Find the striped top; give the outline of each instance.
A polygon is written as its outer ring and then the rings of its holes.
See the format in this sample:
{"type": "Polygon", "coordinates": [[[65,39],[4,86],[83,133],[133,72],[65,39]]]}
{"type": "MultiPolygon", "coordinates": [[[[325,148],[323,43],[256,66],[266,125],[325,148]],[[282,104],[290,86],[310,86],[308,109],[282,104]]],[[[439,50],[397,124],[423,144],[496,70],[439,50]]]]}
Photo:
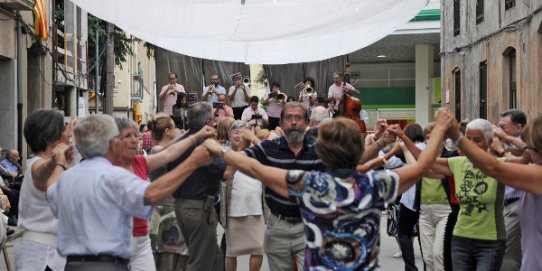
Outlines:
{"type": "MultiPolygon", "coordinates": [[[[285,137],[276,138],[272,140],[266,140],[245,150],[247,155],[256,159],[261,163],[265,165],[289,170],[294,169],[309,171],[325,171],[325,166],[318,157],[315,150],[315,138],[309,135],[305,135],[302,149],[297,156],[291,151],[285,137]]],[[[265,189],[265,199],[268,206],[273,214],[291,217],[300,217],[299,207],[297,201],[294,197],[286,198],[280,195],[267,187],[265,189]]]]}

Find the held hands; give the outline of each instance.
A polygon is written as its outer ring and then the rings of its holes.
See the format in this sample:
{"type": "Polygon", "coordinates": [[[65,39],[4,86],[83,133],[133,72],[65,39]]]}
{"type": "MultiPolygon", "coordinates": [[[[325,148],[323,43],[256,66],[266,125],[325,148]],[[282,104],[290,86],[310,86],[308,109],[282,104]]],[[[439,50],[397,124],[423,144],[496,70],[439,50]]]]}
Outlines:
{"type": "Polygon", "coordinates": [[[382,136],[387,127],[387,120],[385,119],[378,119],[375,124],[374,132],[376,137],[378,138],[382,136]]]}
{"type": "Polygon", "coordinates": [[[198,141],[204,139],[213,137],[215,134],[215,130],[213,127],[206,125],[203,128],[194,135],[197,142],[198,141]]]}
{"type": "Polygon", "coordinates": [[[203,146],[209,152],[213,155],[218,155],[221,153],[222,147],[216,140],[212,139],[207,139],[201,146],[203,146]]]}
{"type": "Polygon", "coordinates": [[[58,164],[67,165],[73,158],[73,146],[70,145],[65,143],[58,143],[54,148],[52,152],[52,159],[58,164]]]}
{"type": "Polygon", "coordinates": [[[388,126],[386,130],[387,131],[393,134],[399,138],[403,138],[402,137],[404,134],[403,130],[401,129],[400,125],[396,124],[394,124],[389,126],[388,126]]]}

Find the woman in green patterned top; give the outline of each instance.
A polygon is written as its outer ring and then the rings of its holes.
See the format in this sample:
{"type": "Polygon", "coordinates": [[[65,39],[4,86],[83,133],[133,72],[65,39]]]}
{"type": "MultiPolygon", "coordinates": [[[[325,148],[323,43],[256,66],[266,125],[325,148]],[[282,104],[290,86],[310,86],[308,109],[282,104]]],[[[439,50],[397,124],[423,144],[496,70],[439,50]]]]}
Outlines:
{"type": "MultiPolygon", "coordinates": [[[[503,210],[505,186],[493,178],[485,174],[477,168],[464,156],[448,158],[438,158],[432,168],[433,173],[442,174],[447,176],[454,175],[456,196],[460,202],[460,212],[453,232],[452,247],[452,262],[454,270],[499,270],[501,265],[505,249],[506,237],[503,210]]],[[[492,125],[487,120],[477,119],[470,122],[466,128],[466,137],[478,147],[487,151],[492,141],[493,135],[492,125]]],[[[499,159],[502,163],[505,159],[499,159]]]]}

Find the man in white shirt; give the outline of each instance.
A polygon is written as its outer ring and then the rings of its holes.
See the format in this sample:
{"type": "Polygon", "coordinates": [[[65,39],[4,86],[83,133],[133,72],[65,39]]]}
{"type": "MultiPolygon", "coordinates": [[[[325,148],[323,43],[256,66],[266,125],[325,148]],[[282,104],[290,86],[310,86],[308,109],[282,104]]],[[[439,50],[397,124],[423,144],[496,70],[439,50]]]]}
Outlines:
{"type": "Polygon", "coordinates": [[[251,92],[249,87],[244,85],[241,80],[237,80],[239,81],[234,82],[234,85],[230,87],[228,94],[230,100],[230,104],[233,110],[235,119],[241,119],[242,114],[245,109],[249,106],[251,92]]]}
{"type": "Polygon", "coordinates": [[[226,95],[226,91],[224,87],[222,87],[219,83],[219,76],[215,74],[214,73],[211,77],[211,83],[209,86],[205,87],[203,91],[202,100],[210,103],[210,104],[218,102],[218,94],[222,94],[226,95]]]}
{"type": "Polygon", "coordinates": [[[268,125],[268,116],[264,109],[260,107],[259,106],[259,98],[256,96],[254,96],[250,98],[250,107],[248,107],[243,111],[242,115],[241,120],[246,122],[250,124],[248,125],[254,126],[258,126],[263,127],[268,125]]]}
{"type": "Polygon", "coordinates": [[[335,101],[335,105],[334,109],[339,112],[336,115],[340,115],[341,111],[343,95],[346,93],[350,93],[356,89],[351,85],[349,83],[343,82],[341,73],[336,72],[333,74],[334,84],[329,87],[328,94],[328,99],[332,97],[335,101]]]}
{"type": "MultiPolygon", "coordinates": [[[[66,270],[100,270],[105,271],[128,270],[127,264],[132,255],[132,217],[149,218],[152,212],[153,205],[168,197],[201,165],[207,165],[213,160],[205,148],[197,148],[186,161],[152,183],[144,182],[137,176],[119,167],[113,166],[112,161],[118,161],[119,149],[122,145],[118,129],[112,117],[107,115],[91,115],[80,121],[74,129],[76,147],[85,160],[66,171],[67,160],[65,154],[70,148],[61,142],[53,151],[56,163],[53,174],[60,174],[59,179],[50,179],[47,183],[47,196],[52,212],[58,219],[58,230],[57,249],[60,254],[67,257],[66,270]]],[[[196,138],[188,138],[194,143],[196,138]]]]}
{"type": "Polygon", "coordinates": [[[184,87],[180,84],[177,83],[177,77],[176,73],[169,73],[168,78],[169,84],[163,86],[159,95],[159,99],[161,100],[163,105],[162,112],[163,112],[171,116],[172,114],[172,108],[175,104],[177,99],[177,93],[185,93],[184,87]]]}

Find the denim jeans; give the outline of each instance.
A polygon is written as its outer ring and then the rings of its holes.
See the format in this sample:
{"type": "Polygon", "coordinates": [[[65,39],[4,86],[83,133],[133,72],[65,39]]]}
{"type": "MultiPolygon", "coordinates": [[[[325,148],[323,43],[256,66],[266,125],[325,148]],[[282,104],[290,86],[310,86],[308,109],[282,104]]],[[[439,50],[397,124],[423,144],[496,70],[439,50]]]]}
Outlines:
{"type": "Polygon", "coordinates": [[[467,270],[486,271],[490,271],[499,270],[501,265],[506,245],[506,240],[483,240],[453,236],[452,241],[452,258],[453,270],[459,270],[463,271],[467,270]]]}

